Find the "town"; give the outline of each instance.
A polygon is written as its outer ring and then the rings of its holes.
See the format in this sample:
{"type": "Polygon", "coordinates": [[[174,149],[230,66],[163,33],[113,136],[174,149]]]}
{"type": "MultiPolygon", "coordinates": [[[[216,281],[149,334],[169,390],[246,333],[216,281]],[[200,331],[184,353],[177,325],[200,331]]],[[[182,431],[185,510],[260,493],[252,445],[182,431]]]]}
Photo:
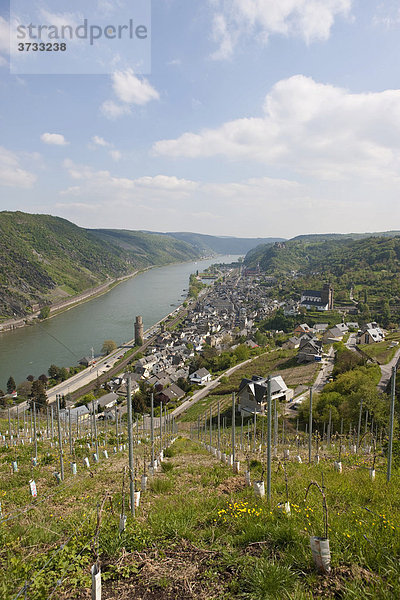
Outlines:
{"type": "MultiPolygon", "coordinates": [[[[121,414],[126,414],[127,372],[130,376],[134,410],[138,415],[147,413],[153,395],[156,406],[163,405],[170,414],[178,416],[187,408],[210,393],[225,372],[261,355],[279,349],[293,351],[292,360],[297,365],[313,365],[318,373],[316,390],[320,392],[325,384],[331,382],[334,356],[333,344],[344,344],[345,348],[368,361],[375,360],[366,350],[369,345],[385,342],[385,331],[375,322],[359,324],[348,311],[334,312],[334,289],[322,281],[320,290],[305,290],[297,301],[279,301],[269,293],[277,283],[275,278],[261,274],[259,270],[246,268],[239,262],[232,265],[215,265],[206,272],[191,275],[188,298],[167,317],[144,334],[142,317],[136,316],[135,339],[103,357],[87,356],[80,361],[85,370],[46,390],[49,407],[60,397],[63,418],[86,419],[95,408],[98,418],[114,418],[116,405],[121,414]],[[265,324],[277,314],[292,318],[296,324],[291,331],[266,329],[265,324]],[[322,317],[328,315],[327,322],[315,322],[311,325],[301,321],[309,311],[322,317]],[[91,391],[80,395],[82,376],[86,383],[91,380],[91,391]],[[67,391],[72,390],[76,378],[74,400],[67,391]],[[133,357],[127,362],[124,357],[132,352],[135,347],[133,357]],[[126,367],[118,370],[121,358],[126,367]],[[99,368],[103,383],[99,385],[99,368]]],[[[289,407],[296,411],[303,399],[302,386],[289,390],[280,373],[276,373],[281,400],[291,403],[289,407]]],[[[247,402],[242,403],[243,412],[264,414],[260,404],[247,402]]],[[[392,363],[397,364],[399,342],[393,334],[386,347],[393,349],[392,363]]],[[[13,390],[2,398],[4,407],[12,400],[18,408],[17,393],[13,390]]],[[[34,402],[39,406],[40,402],[32,395],[20,409],[34,402]]],[[[380,386],[383,392],[388,383],[388,368],[380,386]]],[[[259,377],[260,373],[252,372],[250,376],[259,377]]]]}

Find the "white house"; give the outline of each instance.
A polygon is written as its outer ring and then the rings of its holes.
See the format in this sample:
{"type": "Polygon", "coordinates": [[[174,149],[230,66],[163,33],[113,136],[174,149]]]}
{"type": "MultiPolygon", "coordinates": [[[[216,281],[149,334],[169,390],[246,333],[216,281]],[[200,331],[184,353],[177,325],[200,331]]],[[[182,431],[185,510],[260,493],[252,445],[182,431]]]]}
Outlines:
{"type": "MultiPolygon", "coordinates": [[[[246,378],[240,383],[238,394],[240,410],[243,413],[255,413],[266,414],[267,398],[267,379],[259,376],[253,376],[251,380],[246,378]]],[[[294,394],[293,390],[287,387],[281,376],[273,376],[271,379],[271,397],[272,401],[287,402],[291,400],[294,394]]]]}
{"type": "Polygon", "coordinates": [[[211,375],[206,368],[201,368],[189,376],[189,379],[192,384],[201,385],[205,385],[206,383],[211,381],[211,375]]]}

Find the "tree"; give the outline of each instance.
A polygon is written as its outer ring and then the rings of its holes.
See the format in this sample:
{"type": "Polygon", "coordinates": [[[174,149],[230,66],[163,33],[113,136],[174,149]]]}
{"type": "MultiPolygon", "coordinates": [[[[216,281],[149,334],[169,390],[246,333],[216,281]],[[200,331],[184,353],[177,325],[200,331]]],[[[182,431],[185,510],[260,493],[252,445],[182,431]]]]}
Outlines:
{"type": "Polygon", "coordinates": [[[66,367],[62,367],[59,372],[59,378],[61,381],[65,381],[69,376],[69,372],[67,368],[66,367]]]}
{"type": "Polygon", "coordinates": [[[7,382],[7,392],[8,394],[12,394],[16,389],[16,384],[14,378],[11,376],[10,376],[7,382]]]}
{"type": "Polygon", "coordinates": [[[146,400],[144,396],[141,392],[140,392],[133,394],[132,401],[132,408],[135,413],[141,413],[141,414],[145,413],[147,408],[146,404],[146,400]]]}
{"type": "Polygon", "coordinates": [[[2,408],[4,409],[9,407],[13,405],[13,401],[12,398],[4,396],[4,393],[2,398],[0,398],[0,408],[2,408]]]}
{"type": "Polygon", "coordinates": [[[48,374],[51,379],[58,379],[60,375],[60,368],[53,364],[49,366],[48,373],[48,374]]]}
{"type": "Polygon", "coordinates": [[[31,395],[31,400],[30,405],[33,406],[34,402],[38,411],[42,408],[47,407],[47,396],[42,381],[37,380],[32,383],[32,387],[30,397],[31,395]]]}
{"type": "Polygon", "coordinates": [[[257,330],[254,337],[255,342],[260,346],[266,346],[268,342],[268,337],[264,334],[259,331],[261,330],[257,330]]]}
{"type": "Polygon", "coordinates": [[[95,398],[94,394],[90,393],[85,395],[76,403],[76,405],[77,407],[82,406],[86,406],[91,403],[95,400],[95,398]]]}
{"type": "Polygon", "coordinates": [[[117,346],[116,342],[112,340],[105,340],[103,343],[102,349],[102,353],[106,355],[109,354],[115,350],[116,350],[117,346]]]}
{"type": "Polygon", "coordinates": [[[28,398],[30,396],[32,385],[32,383],[28,381],[22,381],[17,387],[17,391],[18,397],[28,398]]]}
{"type": "Polygon", "coordinates": [[[181,389],[186,393],[187,393],[190,391],[191,391],[192,386],[188,380],[183,377],[180,377],[177,381],[177,386],[181,389]]]}
{"type": "Polygon", "coordinates": [[[39,319],[43,320],[48,318],[50,315],[50,308],[49,306],[46,306],[42,307],[40,312],[39,315],[39,319]]]}
{"type": "Polygon", "coordinates": [[[45,374],[41,374],[38,378],[38,380],[42,382],[45,388],[47,388],[48,378],[45,374]]]}
{"type": "Polygon", "coordinates": [[[235,354],[238,361],[238,362],[242,362],[248,359],[249,357],[250,351],[248,347],[244,344],[241,344],[235,349],[234,354],[235,354]]]}
{"type": "Polygon", "coordinates": [[[34,380],[35,379],[33,375],[28,375],[26,379],[28,379],[26,380],[32,383],[34,380]]]}
{"type": "Polygon", "coordinates": [[[0,390],[0,397],[3,397],[5,395],[3,390],[1,388],[0,390]]]}

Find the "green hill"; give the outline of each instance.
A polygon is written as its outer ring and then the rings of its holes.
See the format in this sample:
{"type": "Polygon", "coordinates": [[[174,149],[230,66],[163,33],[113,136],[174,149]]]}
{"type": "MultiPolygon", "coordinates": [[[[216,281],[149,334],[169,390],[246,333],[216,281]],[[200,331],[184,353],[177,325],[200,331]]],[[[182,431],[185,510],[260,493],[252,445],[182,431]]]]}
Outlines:
{"type": "Polygon", "coordinates": [[[201,253],[190,244],[166,235],[143,232],[139,231],[99,229],[97,230],[87,230],[87,232],[98,240],[104,242],[122,250],[132,256],[137,264],[141,266],[158,265],[162,265],[174,262],[185,261],[198,258],[201,253]]]}
{"type": "Polygon", "coordinates": [[[85,230],[64,219],[47,215],[33,215],[20,212],[0,212],[0,317],[4,318],[28,314],[39,304],[50,303],[79,293],[113,278],[128,274],[139,268],[149,266],[194,259],[199,256],[197,250],[184,242],[165,236],[159,236],[136,232],[120,232],[116,234],[108,231],[100,232],[85,230]]]}
{"type": "Polygon", "coordinates": [[[225,236],[214,236],[194,233],[182,232],[168,232],[167,235],[186,242],[192,245],[196,248],[203,254],[210,254],[214,253],[223,254],[245,254],[255,247],[261,244],[272,243],[284,240],[281,238],[241,238],[225,236]]]}
{"type": "Polygon", "coordinates": [[[355,300],[361,316],[368,320],[375,316],[385,325],[400,318],[400,236],[383,236],[377,237],[366,237],[354,240],[348,237],[335,237],[327,239],[322,236],[307,236],[293,239],[286,242],[260,246],[246,254],[245,264],[249,266],[259,265],[262,271],[268,274],[276,274],[279,278],[279,299],[289,298],[298,299],[303,289],[321,289],[323,282],[330,282],[334,287],[336,304],[350,304],[355,300]]]}

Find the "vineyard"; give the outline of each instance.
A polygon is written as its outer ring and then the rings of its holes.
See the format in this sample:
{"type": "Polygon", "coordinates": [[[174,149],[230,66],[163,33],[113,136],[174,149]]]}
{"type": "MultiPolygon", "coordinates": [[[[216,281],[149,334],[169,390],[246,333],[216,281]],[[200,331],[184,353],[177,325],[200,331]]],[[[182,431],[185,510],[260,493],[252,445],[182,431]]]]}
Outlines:
{"type": "Polygon", "coordinates": [[[387,439],[364,425],[361,432],[301,432],[292,423],[260,417],[242,418],[232,403],[212,399],[205,412],[191,422],[175,423],[167,418],[153,418],[151,430],[144,430],[140,422],[134,423],[129,435],[126,421],[96,423],[92,418],[77,426],[63,422],[59,428],[38,414],[37,419],[1,422],[1,561],[0,596],[6,600],[25,599],[170,599],[174,598],[223,599],[399,598],[400,593],[399,472],[394,465],[388,482],[387,439]],[[321,547],[328,539],[329,549],[321,547]],[[312,553],[310,542],[318,547],[312,553]]]}

